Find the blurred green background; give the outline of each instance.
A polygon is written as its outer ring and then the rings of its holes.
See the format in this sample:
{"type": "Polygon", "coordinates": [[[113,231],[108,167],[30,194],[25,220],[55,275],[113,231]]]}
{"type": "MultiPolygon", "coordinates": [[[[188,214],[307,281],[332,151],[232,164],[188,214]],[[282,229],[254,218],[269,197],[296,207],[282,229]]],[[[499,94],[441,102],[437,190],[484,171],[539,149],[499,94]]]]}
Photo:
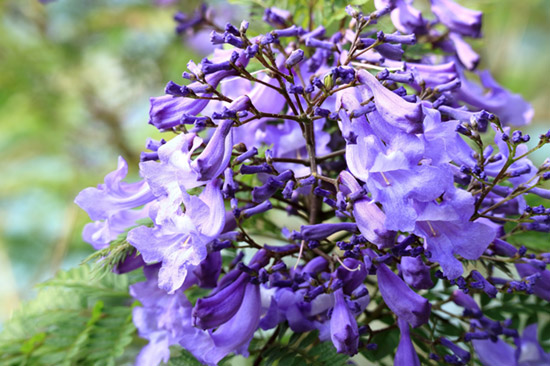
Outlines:
{"type": "MultiPolygon", "coordinates": [[[[178,80],[189,58],[199,61],[202,55],[174,33],[173,13],[177,10],[190,11],[198,1],[163,1],[172,5],[159,6],[162,0],[75,0],[60,0],[44,5],[35,0],[2,0],[0,4],[0,154],[1,158],[0,209],[0,325],[23,300],[34,297],[33,285],[51,276],[57,269],[75,266],[92,251],[79,234],[89,217],[72,202],[80,189],[102,183],[104,175],[115,168],[118,154],[129,161],[131,175],[137,177],[137,165],[146,137],[159,135],[148,123],[148,97],[162,95],[167,80],[178,80]]],[[[550,126],[550,0],[474,0],[461,3],[484,11],[484,40],[473,44],[483,57],[481,68],[491,68],[497,81],[530,101],[536,110],[534,123],[526,129],[534,135],[547,130],[550,126]]],[[[538,162],[550,155],[548,148],[537,155],[538,162]]]]}

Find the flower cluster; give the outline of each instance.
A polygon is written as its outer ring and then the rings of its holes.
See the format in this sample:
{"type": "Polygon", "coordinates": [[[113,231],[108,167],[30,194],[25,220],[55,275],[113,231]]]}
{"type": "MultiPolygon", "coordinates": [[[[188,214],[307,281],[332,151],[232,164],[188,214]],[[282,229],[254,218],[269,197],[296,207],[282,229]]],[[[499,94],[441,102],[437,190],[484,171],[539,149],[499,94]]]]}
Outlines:
{"type": "MultiPolygon", "coordinates": [[[[485,316],[471,294],[493,298],[499,293],[528,293],[550,301],[549,272],[550,254],[535,254],[506,242],[512,235],[526,231],[550,232],[550,208],[527,206],[526,195],[550,199],[550,191],[542,187],[550,177],[550,161],[536,167],[527,156],[550,141],[549,131],[532,150],[526,146],[529,136],[509,127],[528,124],[534,114],[528,102],[497,84],[488,71],[475,71],[480,58],[465,40],[480,37],[482,14],[447,0],[431,0],[433,20],[429,20],[407,0],[375,0],[376,10],[368,15],[348,5],[349,25],[329,35],[323,26],[307,29],[294,25],[291,12],[268,7],[263,18],[274,30],[251,37],[248,22],[211,31],[210,42],[218,47],[211,58],[188,63],[182,82],[169,81],[163,96],[151,98],[150,123],[171,138],[148,141],[140,159],[140,182],[124,183],[128,165],[120,157],[118,170],[106,176],[104,184],[83,190],[75,200],[95,220],[84,229],[84,238],[99,250],[127,231],[126,239],[136,253],[119,266],[132,270],[143,266],[147,281],[133,285],[130,292],[142,305],[134,309],[134,321],[141,337],[150,340],[138,357],[138,365],[156,365],[170,358],[169,346],[180,345],[206,365],[215,365],[231,352],[248,356],[250,342],[258,330],[277,333],[284,323],[295,333],[318,331],[319,341],[331,341],[338,352],[350,355],[375,349],[374,335],[396,327],[401,334],[395,355],[395,365],[420,365],[410,328],[430,327],[432,339],[421,338],[430,348],[429,360],[457,365],[469,363],[471,346],[485,365],[511,365],[510,360],[548,361],[550,357],[537,343],[535,326],[528,327],[521,339],[509,322],[500,322],[485,316]],[[435,330],[434,321],[467,322],[464,334],[451,340],[435,330]],[[375,28],[381,17],[390,17],[396,31],[387,34],[375,28]],[[373,322],[390,313],[394,320],[387,328],[373,329],[373,322]],[[407,56],[417,43],[439,51],[407,56]],[[208,295],[195,299],[188,296],[196,288],[211,289],[208,295]],[[464,309],[464,314],[445,310],[452,302],[464,309]],[[515,267],[515,272],[494,271],[497,265],[515,267]],[[516,339],[517,352],[503,340],[516,339]],[[437,295],[426,297],[426,289],[437,295]],[[471,78],[477,72],[480,83],[471,78]]],[[[191,18],[179,16],[179,30],[199,22],[207,10],[203,8],[191,18]]]]}

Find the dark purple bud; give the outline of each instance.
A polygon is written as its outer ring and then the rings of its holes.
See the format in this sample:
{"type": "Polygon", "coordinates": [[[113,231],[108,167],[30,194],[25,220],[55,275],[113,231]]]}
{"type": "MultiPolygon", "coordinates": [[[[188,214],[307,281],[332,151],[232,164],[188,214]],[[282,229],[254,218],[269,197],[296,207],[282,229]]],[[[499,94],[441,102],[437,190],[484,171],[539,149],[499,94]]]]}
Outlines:
{"type": "Polygon", "coordinates": [[[527,250],[527,248],[523,245],[521,245],[518,252],[520,253],[518,254],[522,257],[526,254],[527,250]]]}
{"type": "Polygon", "coordinates": [[[527,164],[525,164],[518,167],[509,169],[508,170],[506,174],[510,177],[518,177],[522,175],[527,174],[531,172],[531,166],[527,164]]]}
{"type": "Polygon", "coordinates": [[[320,285],[308,291],[304,297],[304,300],[308,302],[310,302],[314,299],[321,294],[325,292],[325,290],[324,286],[320,285]]]}
{"type": "Polygon", "coordinates": [[[273,31],[272,33],[276,35],[278,37],[296,37],[306,32],[302,28],[295,25],[291,25],[293,26],[283,29],[278,29],[273,31]]]}
{"type": "Polygon", "coordinates": [[[310,176],[304,179],[300,180],[300,186],[304,187],[307,186],[315,184],[316,180],[317,179],[313,176],[310,176]]]}
{"type": "Polygon", "coordinates": [[[233,178],[234,174],[233,170],[231,168],[227,168],[224,173],[224,181],[222,191],[223,195],[224,193],[224,198],[234,197],[235,192],[238,190],[238,183],[237,185],[233,178]]]}
{"type": "Polygon", "coordinates": [[[188,115],[190,114],[183,114],[181,118],[180,123],[183,124],[193,124],[197,125],[197,123],[201,123],[206,125],[207,121],[208,122],[212,120],[208,117],[198,116],[188,115]]]}
{"type": "Polygon", "coordinates": [[[244,153],[235,158],[234,161],[235,164],[239,164],[252,157],[256,155],[257,155],[258,151],[256,147],[253,147],[244,153]]]}
{"type": "Polygon", "coordinates": [[[214,31],[213,30],[210,34],[210,42],[215,45],[217,45],[225,43],[224,35],[216,32],[214,31]]]}
{"type": "Polygon", "coordinates": [[[239,32],[244,33],[242,34],[246,33],[249,27],[249,22],[245,20],[244,19],[241,23],[239,30],[239,32]]]}
{"type": "Polygon", "coordinates": [[[471,273],[472,278],[479,283],[482,284],[480,287],[482,289],[486,292],[488,296],[494,298],[498,292],[495,286],[494,286],[485,279],[478,271],[474,270],[471,273]]]}
{"type": "MultiPolygon", "coordinates": [[[[377,74],[377,78],[380,80],[390,80],[395,82],[411,84],[415,82],[414,75],[410,72],[391,73],[386,69],[377,74]]],[[[406,94],[406,92],[405,91],[405,95],[401,95],[403,98],[406,94]]],[[[395,94],[395,89],[394,92],[395,94]]]]}
{"type": "Polygon", "coordinates": [[[140,155],[140,162],[151,161],[155,161],[159,159],[158,153],[156,152],[141,152],[140,155]]]}
{"type": "Polygon", "coordinates": [[[401,45],[389,44],[390,43],[386,43],[375,46],[375,50],[381,55],[386,58],[399,61],[401,60],[404,53],[404,51],[401,45]]]}
{"type": "Polygon", "coordinates": [[[169,81],[166,85],[165,90],[165,94],[176,96],[183,96],[182,92],[181,91],[181,86],[177,84],[172,81],[169,81]]]}
{"type": "Polygon", "coordinates": [[[289,89],[288,89],[290,94],[304,94],[304,88],[301,86],[299,86],[292,84],[290,86],[289,84],[289,89]]]}
{"type": "Polygon", "coordinates": [[[307,244],[308,248],[312,250],[319,247],[320,246],[320,242],[317,240],[311,240],[307,242],[307,244]]]}
{"type": "Polygon", "coordinates": [[[290,12],[286,10],[280,9],[273,7],[266,9],[264,13],[263,20],[268,23],[275,27],[282,26],[286,26],[287,21],[289,21],[292,16],[290,12]]]}
{"type": "Polygon", "coordinates": [[[403,35],[394,33],[392,34],[383,34],[382,32],[383,36],[382,40],[386,42],[395,43],[397,43],[409,45],[413,45],[417,42],[415,34],[413,34],[403,35]]]}
{"type": "Polygon", "coordinates": [[[323,189],[319,187],[315,187],[313,191],[314,194],[321,197],[328,197],[334,194],[330,191],[323,189]]]}
{"type": "Polygon", "coordinates": [[[272,168],[266,163],[264,163],[260,165],[241,165],[240,172],[242,174],[249,174],[268,173],[272,173],[272,168]]]}
{"type": "Polygon", "coordinates": [[[228,248],[232,246],[232,244],[231,240],[227,240],[223,241],[215,240],[212,244],[212,250],[215,251],[220,251],[224,249],[228,248]]]}
{"type": "Polygon", "coordinates": [[[324,41],[311,37],[307,38],[305,42],[307,47],[318,48],[324,49],[330,51],[334,51],[335,49],[335,44],[331,42],[327,41],[324,41]]]}
{"type": "Polygon", "coordinates": [[[284,186],[284,182],[278,180],[271,176],[269,176],[266,183],[259,187],[254,187],[252,191],[252,200],[257,203],[262,202],[268,199],[274,195],[278,190],[284,186]]]}
{"type": "MultiPolygon", "coordinates": [[[[376,105],[371,102],[363,106],[352,111],[351,116],[353,118],[359,117],[372,112],[376,110],[376,105]]],[[[357,136],[353,131],[350,131],[350,134],[347,135],[355,137],[352,141],[356,141],[355,140],[357,136]]],[[[354,145],[357,142],[353,142],[354,145]]]]}
{"type": "Polygon", "coordinates": [[[480,340],[484,340],[489,338],[489,333],[485,331],[482,331],[478,332],[471,332],[465,333],[464,337],[464,341],[466,342],[470,342],[470,341],[475,339],[480,340]]]}
{"type": "Polygon", "coordinates": [[[250,59],[254,57],[258,51],[259,50],[259,46],[256,44],[252,44],[254,45],[248,46],[245,50],[245,56],[250,59]]]}
{"type": "Polygon", "coordinates": [[[435,88],[436,93],[437,92],[445,92],[454,90],[460,88],[461,84],[461,82],[460,78],[456,78],[451,81],[447,83],[439,85],[435,88]]]}
{"type": "Polygon", "coordinates": [[[285,62],[285,67],[290,68],[294,67],[296,65],[302,61],[303,61],[304,57],[304,51],[300,49],[297,49],[292,52],[289,56],[285,62]]]}
{"type": "Polygon", "coordinates": [[[195,81],[197,77],[196,76],[195,74],[187,72],[183,72],[182,74],[182,78],[193,81],[195,81]]]}
{"type": "Polygon", "coordinates": [[[268,45],[277,41],[277,39],[275,35],[271,33],[267,33],[261,38],[260,43],[262,45],[268,45]]]}
{"type": "Polygon", "coordinates": [[[469,352],[463,349],[447,339],[447,338],[442,337],[440,341],[443,346],[449,349],[457,356],[463,361],[467,363],[470,360],[471,356],[469,352]]]}
{"type": "Polygon", "coordinates": [[[241,212],[241,215],[246,218],[248,218],[254,215],[263,213],[269,210],[273,207],[270,201],[264,201],[264,202],[258,205],[251,208],[245,209],[241,212]]]}
{"type": "Polygon", "coordinates": [[[145,146],[146,149],[153,151],[158,151],[158,148],[166,143],[166,140],[164,139],[159,140],[161,141],[157,141],[151,138],[147,138],[145,146]]]}
{"type": "Polygon", "coordinates": [[[470,311],[475,314],[477,314],[481,312],[480,308],[472,297],[459,290],[455,290],[453,293],[452,298],[453,302],[458,305],[470,311]]]}
{"type": "Polygon", "coordinates": [[[522,131],[518,130],[514,130],[512,134],[512,138],[511,138],[513,143],[518,144],[522,142],[522,131]]]}
{"type": "Polygon", "coordinates": [[[242,48],[244,49],[246,45],[245,44],[240,38],[238,38],[232,34],[225,34],[224,41],[224,42],[232,45],[237,48],[242,48]]]}
{"type": "Polygon", "coordinates": [[[285,263],[281,261],[279,261],[271,267],[271,271],[274,272],[282,271],[286,269],[287,267],[285,263]]]}
{"type": "Polygon", "coordinates": [[[324,36],[325,32],[325,28],[322,26],[318,26],[317,28],[310,32],[301,35],[300,40],[302,41],[306,41],[304,40],[311,37],[314,38],[319,38],[324,36]]]}
{"type": "Polygon", "coordinates": [[[317,106],[314,110],[314,115],[318,116],[325,117],[325,118],[329,116],[331,112],[330,111],[330,110],[318,107],[317,106]]]}
{"type": "Polygon", "coordinates": [[[295,182],[291,180],[287,182],[282,192],[283,197],[286,199],[291,199],[295,184],[295,182]]]}
{"type": "Polygon", "coordinates": [[[230,23],[226,23],[225,30],[226,33],[232,34],[238,37],[240,36],[240,33],[238,29],[230,23]]]}
{"type": "Polygon", "coordinates": [[[231,70],[232,68],[230,61],[226,61],[221,63],[216,64],[210,63],[203,63],[202,66],[202,70],[205,75],[206,75],[220,71],[225,70],[231,70]]]}
{"type": "Polygon", "coordinates": [[[305,240],[322,240],[335,233],[340,231],[357,232],[357,225],[354,223],[324,223],[326,224],[304,225],[301,226],[301,234],[305,240]]]}

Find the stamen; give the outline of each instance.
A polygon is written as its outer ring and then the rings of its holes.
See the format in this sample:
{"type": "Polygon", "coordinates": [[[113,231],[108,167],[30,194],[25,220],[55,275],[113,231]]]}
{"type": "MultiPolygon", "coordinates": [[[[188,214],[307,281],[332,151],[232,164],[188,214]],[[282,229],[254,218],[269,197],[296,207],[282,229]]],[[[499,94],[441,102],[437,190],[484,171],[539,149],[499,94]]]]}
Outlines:
{"type": "Polygon", "coordinates": [[[305,240],[302,240],[301,242],[299,254],[298,258],[296,263],[295,264],[294,269],[295,271],[301,259],[303,253],[303,249],[305,245],[305,240]]]}
{"type": "Polygon", "coordinates": [[[385,182],[388,186],[392,184],[390,182],[382,171],[381,173],[380,171],[380,173],[382,176],[385,182]]]}
{"type": "Polygon", "coordinates": [[[429,226],[431,232],[434,237],[438,235],[437,234],[432,225],[430,221],[426,221],[428,226],[429,226]]]}
{"type": "Polygon", "coordinates": [[[342,266],[346,269],[351,272],[357,271],[361,269],[361,263],[359,263],[357,267],[352,269],[345,265],[341,259],[336,255],[333,255],[333,259],[334,257],[340,264],[342,266]]]}
{"type": "Polygon", "coordinates": [[[182,248],[186,247],[189,242],[191,238],[191,236],[189,235],[181,246],[182,248]]]}

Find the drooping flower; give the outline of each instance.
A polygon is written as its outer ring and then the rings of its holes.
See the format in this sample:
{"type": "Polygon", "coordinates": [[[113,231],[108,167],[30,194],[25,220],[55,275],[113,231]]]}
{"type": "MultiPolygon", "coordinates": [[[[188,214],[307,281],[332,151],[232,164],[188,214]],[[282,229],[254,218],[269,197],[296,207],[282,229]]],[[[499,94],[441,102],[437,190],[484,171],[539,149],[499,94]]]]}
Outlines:
{"type": "Polygon", "coordinates": [[[412,290],[394,273],[382,262],[377,269],[377,275],[380,292],[385,302],[398,318],[405,321],[413,327],[417,327],[427,322],[429,318],[430,314],[431,305],[428,300],[419,295],[412,290]]]}
{"type": "Polygon", "coordinates": [[[385,87],[371,74],[368,71],[360,70],[357,76],[358,80],[372,91],[376,108],[382,117],[390,124],[399,128],[408,133],[417,133],[422,131],[422,125],[423,115],[421,105],[407,102],[385,87]]]}
{"type": "Polygon", "coordinates": [[[336,348],[339,353],[345,353],[351,356],[358,352],[359,335],[357,323],[348,306],[344,297],[343,289],[339,289],[334,292],[335,302],[334,308],[332,312],[330,323],[331,331],[331,339],[336,348]]]}
{"type": "Polygon", "coordinates": [[[394,366],[421,366],[420,361],[411,340],[410,335],[410,331],[409,324],[405,319],[398,318],[397,324],[398,324],[400,331],[400,338],[398,346],[396,352],[394,360],[394,366]]]}
{"type": "Polygon", "coordinates": [[[462,35],[476,38],[481,36],[482,12],[473,10],[463,7],[451,0],[431,0],[431,10],[436,15],[440,22],[447,26],[452,31],[462,35]]]}
{"type": "Polygon", "coordinates": [[[531,324],[525,328],[524,332],[521,338],[516,339],[516,349],[507,343],[499,339],[495,342],[491,340],[473,340],[473,344],[477,354],[484,366],[541,366],[550,363],[550,353],[545,353],[538,341],[537,336],[537,324],[531,324]]]}

